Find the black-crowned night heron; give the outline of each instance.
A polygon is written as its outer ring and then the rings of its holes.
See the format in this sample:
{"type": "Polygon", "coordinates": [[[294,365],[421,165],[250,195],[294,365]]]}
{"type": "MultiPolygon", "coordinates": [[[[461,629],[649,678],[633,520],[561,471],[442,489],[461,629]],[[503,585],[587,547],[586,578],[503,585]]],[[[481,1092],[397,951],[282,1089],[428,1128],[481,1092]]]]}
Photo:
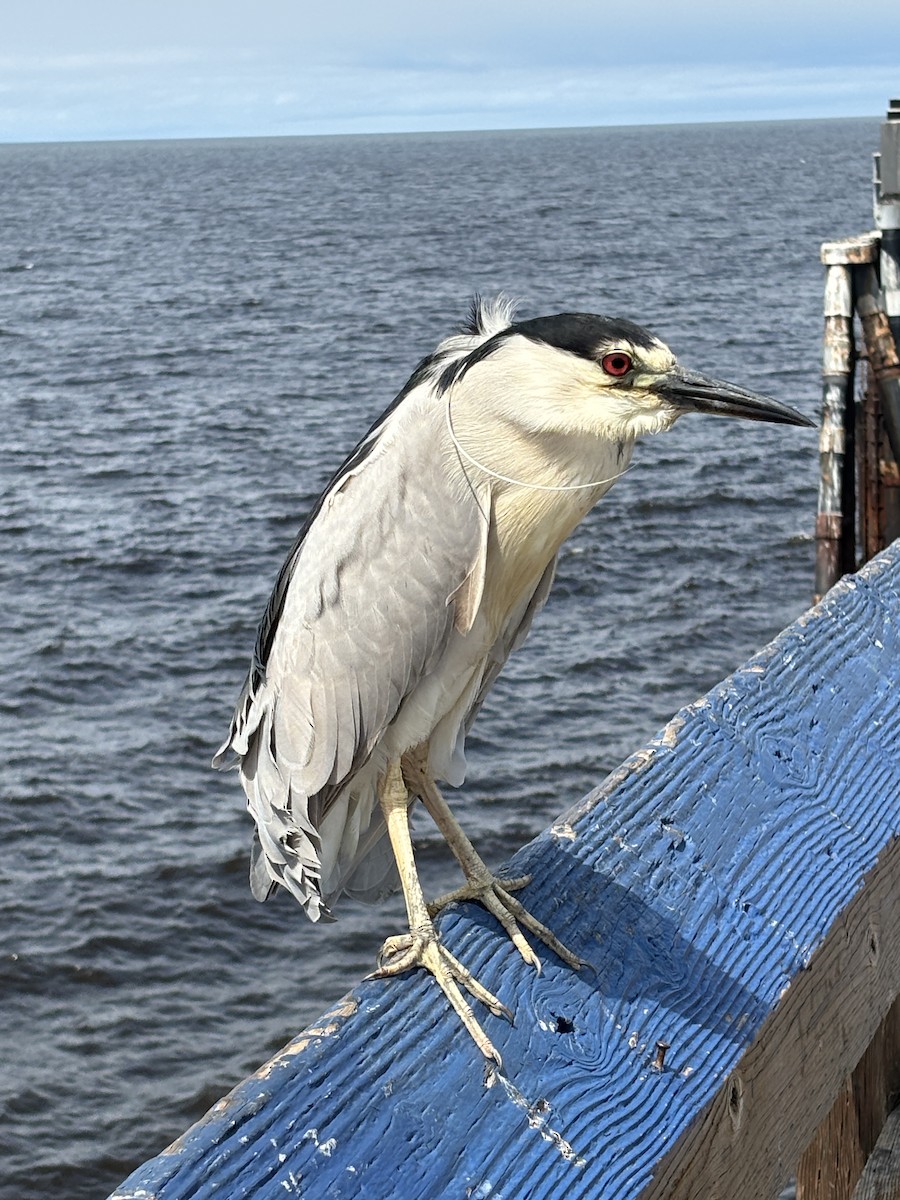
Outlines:
{"type": "Polygon", "coordinates": [[[464,737],[509,654],[522,642],[550,590],[559,546],[627,467],[638,436],[668,430],[682,413],[701,412],[797,425],[812,424],[794,410],[771,399],[683,369],[665,344],[629,321],[575,312],[514,323],[512,305],[476,300],[465,329],[439,344],[331,479],[292,547],[260,623],[252,664],[216,766],[233,751],[257,831],[251,866],[252,894],[263,901],[280,885],[295,897],[315,922],[342,893],[371,902],[403,887],[410,933],[386,941],[376,975],[394,975],[420,964],[431,972],[485,1056],[500,1060],[460,990],[461,985],[498,1015],[509,1011],[440,944],[431,917],[451,900],[478,899],[496,916],[527,963],[540,966],[523,927],[575,968],[580,962],[511,894],[527,880],[498,881],[453,817],[434,781],[457,786],[464,780],[464,737]],[[419,796],[466,874],[465,886],[427,906],[417,875],[408,823],[408,809],[419,796]]]}

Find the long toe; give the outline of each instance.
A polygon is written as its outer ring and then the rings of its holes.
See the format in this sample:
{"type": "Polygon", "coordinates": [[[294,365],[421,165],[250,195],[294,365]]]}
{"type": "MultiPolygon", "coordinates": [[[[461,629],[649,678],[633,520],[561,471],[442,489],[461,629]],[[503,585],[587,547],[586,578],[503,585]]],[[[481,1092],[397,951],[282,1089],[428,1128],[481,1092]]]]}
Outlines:
{"type": "Polygon", "coordinates": [[[503,1063],[498,1052],[479,1024],[470,1006],[463,995],[457,982],[456,975],[462,971],[461,983],[476,997],[484,1000],[496,1014],[505,1013],[512,1019],[508,1009],[479,983],[475,978],[441,947],[438,941],[427,943],[422,964],[432,974],[484,1057],[495,1062],[499,1067],[503,1063]]]}
{"type": "Polygon", "coordinates": [[[435,931],[388,937],[378,957],[378,967],[368,978],[373,979],[393,977],[416,967],[423,967],[433,976],[484,1057],[502,1066],[500,1055],[480,1025],[460,988],[465,988],[473,997],[488,1007],[492,1013],[512,1021],[512,1013],[497,997],[481,984],[469,970],[441,944],[435,931]]]}
{"type": "Polygon", "coordinates": [[[532,876],[528,875],[511,879],[500,879],[490,876],[486,882],[473,880],[429,902],[427,908],[430,916],[434,917],[446,907],[454,903],[475,899],[481,900],[482,892],[496,884],[506,892],[513,892],[525,887],[532,882],[532,876]]]}
{"type": "Polygon", "coordinates": [[[418,965],[420,961],[420,947],[411,934],[391,936],[383,944],[377,956],[377,969],[367,978],[384,978],[400,974],[418,965]]]}
{"type": "Polygon", "coordinates": [[[520,925],[550,948],[559,957],[576,971],[585,963],[558,939],[548,927],[534,917],[512,893],[531,881],[528,876],[511,880],[501,880],[488,873],[483,877],[472,877],[467,883],[433,902],[427,907],[432,917],[451,903],[474,900],[482,904],[500,923],[525,962],[540,971],[540,961],[522,932],[520,925]]]}
{"type": "Polygon", "coordinates": [[[441,956],[452,977],[469,991],[471,995],[485,1005],[497,1016],[502,1016],[512,1023],[513,1019],[512,1011],[492,993],[486,989],[474,975],[454,956],[445,947],[440,946],[441,956]]]}
{"type": "Polygon", "coordinates": [[[500,884],[495,884],[493,892],[514,920],[520,923],[571,967],[576,970],[585,965],[584,961],[565,946],[548,927],[534,917],[517,898],[511,895],[500,884]]]}

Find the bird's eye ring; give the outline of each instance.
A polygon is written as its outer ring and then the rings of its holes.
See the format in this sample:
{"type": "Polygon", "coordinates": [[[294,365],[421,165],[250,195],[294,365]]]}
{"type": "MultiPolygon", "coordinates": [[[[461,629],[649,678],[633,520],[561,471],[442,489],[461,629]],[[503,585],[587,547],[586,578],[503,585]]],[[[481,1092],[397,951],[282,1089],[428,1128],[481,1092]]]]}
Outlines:
{"type": "Polygon", "coordinates": [[[601,360],[601,365],[603,369],[609,376],[620,377],[625,375],[631,370],[633,363],[631,356],[622,351],[612,351],[604,356],[601,360]]]}

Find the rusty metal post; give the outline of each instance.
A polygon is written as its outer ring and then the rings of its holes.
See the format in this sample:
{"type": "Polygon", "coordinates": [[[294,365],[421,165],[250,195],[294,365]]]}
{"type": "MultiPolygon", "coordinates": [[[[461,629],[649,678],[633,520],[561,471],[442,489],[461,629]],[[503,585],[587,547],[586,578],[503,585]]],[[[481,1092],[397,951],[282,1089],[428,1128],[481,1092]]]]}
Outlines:
{"type": "Polygon", "coordinates": [[[868,358],[881,397],[884,422],[894,459],[900,464],[900,363],[874,265],[870,264],[860,268],[855,280],[856,306],[861,319],[868,358]]]}
{"type": "Polygon", "coordinates": [[[869,561],[887,545],[882,479],[880,446],[883,439],[883,432],[876,386],[867,362],[863,362],[865,373],[865,385],[860,398],[857,449],[857,476],[860,487],[860,542],[863,561],[869,561]]]}

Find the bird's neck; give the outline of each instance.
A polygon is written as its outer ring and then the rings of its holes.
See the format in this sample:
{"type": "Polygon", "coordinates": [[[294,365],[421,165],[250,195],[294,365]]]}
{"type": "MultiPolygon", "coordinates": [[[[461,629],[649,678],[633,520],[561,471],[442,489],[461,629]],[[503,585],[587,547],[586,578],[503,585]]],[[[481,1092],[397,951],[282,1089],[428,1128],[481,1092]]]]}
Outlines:
{"type": "MultiPolygon", "coordinates": [[[[633,442],[596,444],[589,460],[580,462],[572,455],[555,456],[548,468],[548,457],[543,457],[541,472],[537,473],[532,455],[513,445],[505,445],[504,461],[509,478],[569,489],[554,491],[491,479],[491,515],[486,583],[486,598],[494,611],[494,618],[503,622],[514,598],[531,594],[552,559],[586,514],[627,467],[633,450],[633,442]]],[[[547,451],[546,437],[541,446],[547,451]]]]}
{"type": "Polygon", "coordinates": [[[442,412],[445,423],[445,453],[454,473],[458,473],[461,492],[467,489],[490,501],[489,534],[484,596],[491,627],[502,629],[523,600],[528,599],[565,539],[629,465],[635,438],[603,432],[587,420],[556,421],[544,394],[523,395],[524,387],[510,398],[483,395],[475,386],[456,393],[442,412]]]}

